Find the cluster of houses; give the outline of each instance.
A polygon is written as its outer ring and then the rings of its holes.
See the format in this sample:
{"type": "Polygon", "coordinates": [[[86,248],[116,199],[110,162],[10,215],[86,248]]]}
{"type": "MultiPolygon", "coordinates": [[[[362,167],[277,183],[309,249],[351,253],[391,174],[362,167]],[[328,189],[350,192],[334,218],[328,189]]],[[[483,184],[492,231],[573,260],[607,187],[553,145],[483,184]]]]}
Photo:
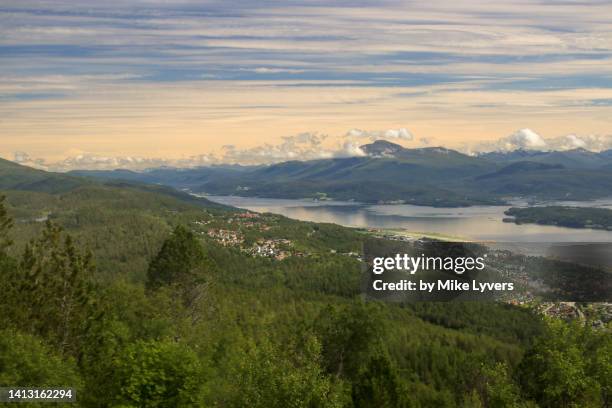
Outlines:
{"type": "Polygon", "coordinates": [[[245,247],[245,240],[244,235],[237,231],[222,229],[210,229],[206,234],[220,244],[229,247],[239,247],[241,251],[245,252],[253,256],[273,258],[277,260],[282,260],[291,256],[305,256],[300,252],[291,252],[292,241],[285,239],[270,239],[260,238],[251,246],[245,247]]]}
{"type": "MultiPolygon", "coordinates": [[[[278,260],[282,260],[293,255],[289,249],[292,244],[291,240],[283,239],[265,239],[261,238],[251,247],[242,250],[254,256],[268,257],[277,259],[278,260]]],[[[304,256],[300,253],[296,253],[295,256],[304,256]]]]}
{"type": "Polygon", "coordinates": [[[338,254],[341,255],[355,258],[360,261],[363,261],[363,258],[360,253],[351,251],[352,252],[348,252],[344,253],[342,252],[338,253],[335,249],[331,249],[330,252],[330,253],[334,254],[338,254]]]}
{"type": "Polygon", "coordinates": [[[237,224],[244,228],[255,228],[261,231],[267,231],[271,229],[270,226],[262,222],[262,215],[258,213],[247,212],[237,214],[233,217],[227,219],[226,222],[229,224],[237,224]]]}
{"type": "Polygon", "coordinates": [[[577,305],[573,302],[560,302],[556,303],[546,303],[542,305],[540,311],[546,316],[558,318],[566,320],[580,319],[584,320],[584,314],[577,305]]]}
{"type": "Polygon", "coordinates": [[[210,229],[207,234],[208,236],[212,238],[219,243],[224,246],[241,246],[244,242],[244,236],[240,233],[235,231],[222,229],[210,229]]]}

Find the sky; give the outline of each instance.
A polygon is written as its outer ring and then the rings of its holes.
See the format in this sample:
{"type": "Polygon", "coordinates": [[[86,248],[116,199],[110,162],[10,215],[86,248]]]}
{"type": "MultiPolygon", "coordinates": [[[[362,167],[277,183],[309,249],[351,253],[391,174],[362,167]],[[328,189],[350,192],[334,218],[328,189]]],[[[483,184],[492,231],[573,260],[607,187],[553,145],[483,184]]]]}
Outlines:
{"type": "Polygon", "coordinates": [[[381,137],[411,147],[443,145],[469,152],[494,149],[583,147],[598,150],[612,147],[612,4],[611,0],[528,0],[495,2],[480,0],[377,1],[315,0],[202,1],[136,0],[128,1],[58,0],[54,1],[4,0],[0,1],[0,157],[45,163],[125,157],[146,162],[155,158],[185,164],[223,162],[249,163],[361,154],[358,145],[381,137]]]}

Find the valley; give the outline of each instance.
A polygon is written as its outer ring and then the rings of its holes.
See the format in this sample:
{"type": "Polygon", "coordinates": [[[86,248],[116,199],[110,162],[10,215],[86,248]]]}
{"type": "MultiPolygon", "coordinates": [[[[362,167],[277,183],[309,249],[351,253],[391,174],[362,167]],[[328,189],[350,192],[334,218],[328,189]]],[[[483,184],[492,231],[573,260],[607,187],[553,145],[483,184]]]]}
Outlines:
{"type": "MultiPolygon", "coordinates": [[[[123,385],[127,380],[135,384],[178,382],[188,395],[171,390],[159,397],[186,405],[212,405],[243,406],[265,392],[267,402],[305,401],[314,406],[353,406],[363,399],[389,400],[393,406],[465,406],[467,400],[489,398],[496,391],[479,390],[478,383],[499,384],[516,390],[511,400],[521,401],[540,398],[513,378],[547,371],[530,356],[546,355],[546,348],[570,341],[589,355],[588,366],[602,365],[600,355],[610,341],[604,314],[593,307],[589,316],[603,326],[544,320],[528,299],[509,299],[505,302],[429,302],[398,304],[363,300],[361,254],[364,239],[378,235],[365,228],[349,228],[331,223],[293,220],[282,215],[247,211],[165,187],[136,181],[101,180],[40,171],[0,161],[0,178],[4,199],[0,208],[0,289],[4,295],[0,303],[0,358],[7,381],[20,381],[21,372],[13,362],[26,354],[39,356],[27,367],[41,385],[52,384],[62,378],[75,386],[82,406],[99,406],[109,403],[119,405],[134,398],[123,385]],[[163,376],[141,377],[142,369],[163,371],[163,376]],[[53,361],[52,370],[35,361],[53,361]],[[379,385],[373,390],[366,383],[373,378],[379,385]],[[347,353],[341,364],[337,361],[338,353],[347,353]],[[70,310],[60,306],[70,301],[70,310]]],[[[500,266],[510,271],[506,258],[499,258],[500,266]]],[[[602,378],[593,371],[592,382],[597,385],[602,378]]]]}

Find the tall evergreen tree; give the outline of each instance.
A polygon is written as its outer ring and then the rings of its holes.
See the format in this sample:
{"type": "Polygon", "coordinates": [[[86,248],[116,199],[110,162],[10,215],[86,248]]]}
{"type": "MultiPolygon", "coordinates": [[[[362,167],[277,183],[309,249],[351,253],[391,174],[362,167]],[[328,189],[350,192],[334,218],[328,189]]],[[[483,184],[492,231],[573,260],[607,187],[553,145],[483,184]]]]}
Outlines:
{"type": "Polygon", "coordinates": [[[25,330],[49,339],[62,352],[77,354],[79,342],[89,321],[89,304],[92,300],[89,279],[94,269],[91,253],[82,253],[76,248],[70,235],[64,234],[60,227],[48,221],[40,238],[32,241],[25,248],[20,265],[20,278],[18,284],[21,306],[16,312],[17,324],[25,330]]]}
{"type": "Polygon", "coordinates": [[[183,226],[179,225],[173,231],[171,235],[163,244],[159,252],[150,264],[148,271],[148,279],[147,284],[149,288],[157,288],[164,285],[176,284],[183,285],[189,285],[196,281],[204,265],[205,257],[204,251],[202,245],[198,240],[193,232],[183,226]]]}
{"type": "Polygon", "coordinates": [[[212,267],[205,254],[202,244],[191,230],[179,225],[173,231],[170,237],[166,239],[156,257],[151,261],[148,271],[147,287],[152,290],[165,286],[176,291],[186,309],[188,316],[193,323],[199,320],[201,305],[205,300],[205,295],[210,282],[205,274],[212,267]]]}

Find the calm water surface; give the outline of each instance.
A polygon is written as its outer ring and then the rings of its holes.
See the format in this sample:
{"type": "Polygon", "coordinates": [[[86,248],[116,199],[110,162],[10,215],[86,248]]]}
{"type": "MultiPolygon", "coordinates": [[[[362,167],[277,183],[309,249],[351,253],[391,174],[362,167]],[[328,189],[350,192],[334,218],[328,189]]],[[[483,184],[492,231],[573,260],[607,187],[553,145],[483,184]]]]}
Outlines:
{"type": "MultiPolygon", "coordinates": [[[[205,196],[210,200],[220,203],[258,212],[269,212],[283,215],[298,220],[335,223],[341,225],[355,227],[402,229],[413,232],[433,233],[482,241],[527,243],[590,242],[612,242],[612,231],[591,230],[529,224],[518,225],[503,222],[504,212],[510,206],[477,206],[462,208],[442,208],[408,205],[364,205],[339,201],[317,202],[310,200],[273,199],[230,196],[205,196]]],[[[546,203],[548,205],[569,205],[612,208],[612,199],[587,202],[546,203]]],[[[517,201],[514,205],[526,205],[517,201]]]]}

